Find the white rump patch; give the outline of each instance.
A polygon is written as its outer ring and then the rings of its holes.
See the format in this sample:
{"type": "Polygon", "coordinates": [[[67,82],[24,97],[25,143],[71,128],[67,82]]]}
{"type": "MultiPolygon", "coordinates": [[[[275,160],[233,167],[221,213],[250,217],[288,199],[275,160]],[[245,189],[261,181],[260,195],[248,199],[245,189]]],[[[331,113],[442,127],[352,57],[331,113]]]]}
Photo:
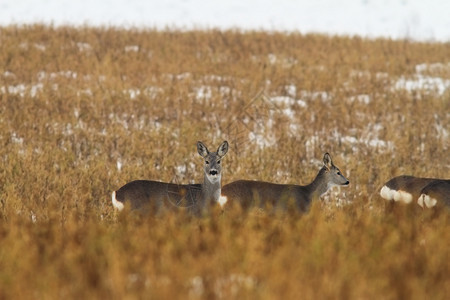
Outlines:
{"type": "Polygon", "coordinates": [[[425,194],[421,194],[420,197],[419,197],[417,202],[419,206],[422,206],[420,207],[424,208],[424,202],[423,198],[425,197],[425,194]]]}
{"type": "Polygon", "coordinates": [[[112,194],[112,203],[114,207],[120,211],[123,210],[124,206],[124,204],[116,199],[116,194],[115,190],[112,194]]]}
{"type": "Polygon", "coordinates": [[[411,194],[407,192],[400,190],[398,191],[396,191],[394,195],[394,201],[399,202],[403,202],[407,204],[411,203],[413,199],[411,194]]]}
{"type": "Polygon", "coordinates": [[[223,196],[221,195],[218,200],[218,202],[221,207],[222,208],[223,208],[225,204],[226,204],[228,200],[226,196],[223,196]]]}
{"type": "Polygon", "coordinates": [[[428,208],[434,207],[437,203],[437,199],[433,198],[428,195],[424,194],[423,194],[419,197],[418,202],[418,204],[422,207],[424,207],[424,205],[428,208]]]}
{"type": "Polygon", "coordinates": [[[392,190],[386,186],[383,186],[380,192],[380,196],[386,200],[390,201],[393,200],[394,200],[394,194],[397,192],[394,190],[392,190]]]}
{"type": "Polygon", "coordinates": [[[393,190],[386,186],[383,186],[383,187],[380,192],[380,196],[385,199],[389,201],[403,202],[406,204],[408,204],[412,202],[412,195],[409,193],[401,190],[395,191],[397,190],[393,190]]]}

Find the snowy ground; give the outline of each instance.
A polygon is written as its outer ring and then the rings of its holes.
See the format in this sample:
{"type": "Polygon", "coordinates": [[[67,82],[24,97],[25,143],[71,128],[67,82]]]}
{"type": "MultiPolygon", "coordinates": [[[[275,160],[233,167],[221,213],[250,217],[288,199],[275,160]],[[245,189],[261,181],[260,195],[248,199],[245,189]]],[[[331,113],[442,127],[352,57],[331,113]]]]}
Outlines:
{"type": "Polygon", "coordinates": [[[376,37],[407,38],[415,40],[450,42],[450,0],[343,0],[339,1],[329,0],[243,0],[211,0],[207,1],[197,0],[72,0],[1,0],[0,5],[0,25],[42,23],[58,25],[78,25],[144,27],[191,29],[196,28],[227,28],[297,31],[304,33],[315,32],[344,35],[359,35],[365,37],[376,37]]]}

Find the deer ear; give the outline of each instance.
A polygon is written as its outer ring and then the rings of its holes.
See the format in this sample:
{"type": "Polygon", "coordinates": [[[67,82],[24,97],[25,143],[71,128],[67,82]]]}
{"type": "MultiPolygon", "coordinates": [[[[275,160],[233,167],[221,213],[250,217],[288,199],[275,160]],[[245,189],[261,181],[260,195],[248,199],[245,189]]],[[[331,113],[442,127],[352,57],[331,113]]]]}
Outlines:
{"type": "Polygon", "coordinates": [[[221,157],[222,157],[228,152],[229,146],[229,145],[227,141],[225,141],[218,147],[217,152],[217,154],[221,157]]]}
{"type": "Polygon", "coordinates": [[[200,141],[198,141],[197,144],[197,148],[199,155],[205,158],[209,153],[209,152],[206,146],[200,141]]]}
{"type": "Polygon", "coordinates": [[[331,157],[329,154],[330,153],[325,153],[323,158],[324,166],[328,169],[330,170],[332,168],[333,164],[331,157]]]}

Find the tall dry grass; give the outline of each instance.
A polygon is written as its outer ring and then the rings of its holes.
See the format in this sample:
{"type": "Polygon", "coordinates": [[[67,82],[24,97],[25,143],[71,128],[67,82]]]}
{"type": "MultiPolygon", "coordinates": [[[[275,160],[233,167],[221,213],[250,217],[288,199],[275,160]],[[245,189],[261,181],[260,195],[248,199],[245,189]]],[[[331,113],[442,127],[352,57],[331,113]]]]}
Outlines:
{"type": "Polygon", "coordinates": [[[424,211],[407,207],[386,208],[378,194],[379,187],[390,177],[401,174],[449,178],[450,82],[450,48],[448,43],[428,43],[264,32],[123,30],[116,28],[95,28],[43,27],[45,26],[0,27],[0,160],[0,298],[118,298],[284,298],[445,299],[449,292],[449,217],[446,211],[424,211]],[[142,178],[183,183],[201,181],[200,161],[194,145],[200,139],[213,149],[225,138],[231,143],[230,152],[224,160],[224,183],[243,178],[302,184],[310,182],[320,167],[322,155],[327,150],[350,181],[350,187],[332,192],[323,202],[314,204],[309,215],[301,216],[294,212],[274,216],[257,210],[244,215],[239,210],[215,211],[201,220],[181,213],[145,218],[113,213],[109,193],[130,180],[142,178]]]}

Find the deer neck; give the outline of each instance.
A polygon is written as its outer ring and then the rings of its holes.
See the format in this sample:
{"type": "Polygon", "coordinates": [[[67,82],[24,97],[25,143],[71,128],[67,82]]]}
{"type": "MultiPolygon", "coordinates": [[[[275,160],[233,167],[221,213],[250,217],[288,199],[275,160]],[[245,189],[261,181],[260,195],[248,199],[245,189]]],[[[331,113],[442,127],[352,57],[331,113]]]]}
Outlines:
{"type": "Polygon", "coordinates": [[[204,205],[208,205],[212,203],[218,202],[221,192],[221,176],[220,174],[216,180],[212,181],[209,180],[206,174],[205,173],[204,180],[204,181],[202,185],[202,196],[204,204],[204,205]]]}
{"type": "Polygon", "coordinates": [[[318,198],[327,192],[329,188],[328,184],[325,179],[325,175],[326,169],[324,166],[319,172],[315,178],[310,184],[305,187],[308,195],[308,199],[312,200],[314,198],[318,198]]]}

